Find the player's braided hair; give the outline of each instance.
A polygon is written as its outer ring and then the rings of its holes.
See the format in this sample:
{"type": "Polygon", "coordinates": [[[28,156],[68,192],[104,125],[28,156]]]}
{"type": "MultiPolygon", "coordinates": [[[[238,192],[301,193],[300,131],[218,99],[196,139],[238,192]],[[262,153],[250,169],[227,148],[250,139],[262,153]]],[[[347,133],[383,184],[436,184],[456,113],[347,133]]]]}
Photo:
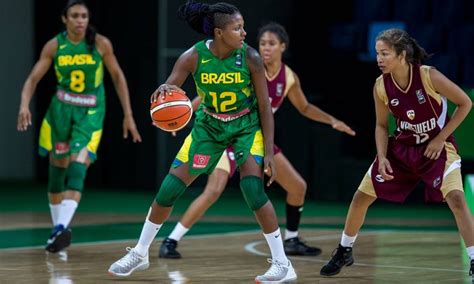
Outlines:
{"type": "Polygon", "coordinates": [[[287,33],[285,28],[281,25],[277,23],[273,22],[270,22],[259,29],[257,37],[257,41],[261,41],[260,40],[262,36],[265,32],[270,32],[276,35],[281,43],[283,43],[286,45],[286,49],[288,49],[289,45],[289,37],[287,33]]]}
{"type": "Polygon", "coordinates": [[[228,21],[228,16],[241,12],[234,5],[222,2],[211,4],[196,2],[194,0],[190,0],[178,8],[178,14],[179,18],[187,22],[189,26],[199,33],[210,36],[213,36],[214,32],[214,28],[224,28],[228,21]]]}
{"type": "Polygon", "coordinates": [[[426,52],[424,48],[419,45],[417,41],[413,38],[405,31],[401,29],[394,29],[388,29],[380,32],[376,38],[376,41],[383,41],[392,47],[395,51],[397,55],[401,54],[404,49],[406,52],[406,61],[409,63],[415,63],[420,64],[431,56],[426,52]]]}
{"type": "MultiPolygon", "coordinates": [[[[89,23],[87,27],[86,33],[85,37],[88,50],[92,53],[93,49],[95,45],[96,29],[89,23]]],[[[68,11],[72,6],[79,5],[83,6],[88,10],[89,18],[91,17],[91,13],[85,2],[82,0],[69,0],[63,10],[63,16],[67,18],[67,13],[68,11]]]]}

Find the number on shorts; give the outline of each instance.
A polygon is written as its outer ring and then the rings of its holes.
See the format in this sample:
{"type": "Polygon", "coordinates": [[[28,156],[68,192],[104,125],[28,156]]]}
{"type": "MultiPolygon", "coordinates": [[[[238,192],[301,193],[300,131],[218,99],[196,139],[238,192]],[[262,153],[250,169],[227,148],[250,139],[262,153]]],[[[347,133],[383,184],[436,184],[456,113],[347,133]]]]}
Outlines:
{"type": "Polygon", "coordinates": [[[72,91],[80,93],[80,92],[84,91],[85,87],[85,73],[81,70],[73,70],[71,73],[71,77],[70,88],[72,91]]]}
{"type": "Polygon", "coordinates": [[[426,133],[420,133],[422,134],[417,135],[419,134],[413,134],[414,137],[415,135],[416,140],[416,144],[420,144],[423,143],[429,139],[429,135],[426,133]]]}
{"type": "Polygon", "coordinates": [[[217,113],[228,112],[236,109],[238,107],[231,105],[234,105],[237,100],[237,95],[233,92],[223,92],[219,94],[219,97],[220,103],[218,106],[218,97],[216,92],[209,92],[209,94],[212,98],[212,104],[215,109],[217,113]]]}

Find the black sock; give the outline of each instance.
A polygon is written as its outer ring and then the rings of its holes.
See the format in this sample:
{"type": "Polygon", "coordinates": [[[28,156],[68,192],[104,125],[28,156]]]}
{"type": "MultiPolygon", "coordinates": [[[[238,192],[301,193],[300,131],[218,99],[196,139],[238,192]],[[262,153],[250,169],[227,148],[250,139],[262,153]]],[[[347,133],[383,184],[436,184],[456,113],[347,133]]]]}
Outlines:
{"type": "Polygon", "coordinates": [[[286,204],[286,226],[287,230],[292,231],[298,231],[299,226],[301,217],[301,213],[303,210],[303,205],[301,206],[293,206],[287,203],[286,204]]]}

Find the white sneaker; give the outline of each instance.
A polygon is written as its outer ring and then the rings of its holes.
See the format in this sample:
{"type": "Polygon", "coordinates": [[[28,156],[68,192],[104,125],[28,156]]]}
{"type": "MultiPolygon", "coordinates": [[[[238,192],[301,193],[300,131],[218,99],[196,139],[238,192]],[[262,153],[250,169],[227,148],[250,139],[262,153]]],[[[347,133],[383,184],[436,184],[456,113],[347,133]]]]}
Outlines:
{"type": "Polygon", "coordinates": [[[273,265],[269,268],[265,274],[257,276],[255,280],[256,283],[280,283],[285,281],[289,281],[297,279],[297,276],[293,267],[290,261],[288,259],[288,263],[282,263],[276,260],[268,259],[266,260],[273,265]]]}
{"type": "Polygon", "coordinates": [[[108,271],[110,275],[125,277],[131,275],[135,270],[139,271],[146,270],[149,266],[149,260],[148,253],[144,257],[140,255],[136,252],[134,248],[127,247],[126,249],[128,252],[126,255],[111,265],[108,271]]]}

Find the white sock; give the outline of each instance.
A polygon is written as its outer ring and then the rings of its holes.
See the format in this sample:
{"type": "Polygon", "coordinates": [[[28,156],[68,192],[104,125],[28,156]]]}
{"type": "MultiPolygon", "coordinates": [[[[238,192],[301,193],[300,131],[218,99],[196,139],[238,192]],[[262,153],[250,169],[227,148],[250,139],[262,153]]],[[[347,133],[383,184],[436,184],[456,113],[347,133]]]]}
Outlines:
{"type": "Polygon", "coordinates": [[[72,199],[64,199],[61,203],[61,208],[60,206],[59,214],[57,220],[57,225],[62,225],[66,228],[68,227],[73,217],[78,206],[78,202],[72,199]]]}
{"type": "Polygon", "coordinates": [[[345,234],[343,231],[340,244],[344,247],[353,247],[353,245],[357,237],[357,235],[353,236],[352,237],[345,234]]]}
{"type": "Polygon", "coordinates": [[[180,241],[185,234],[189,231],[189,228],[184,227],[182,224],[183,223],[178,222],[173,230],[169,236],[169,238],[178,241],[180,241]]]}
{"type": "Polygon", "coordinates": [[[142,229],[142,231],[138,242],[134,249],[139,255],[144,256],[148,255],[148,251],[150,246],[157,234],[162,225],[163,224],[155,224],[148,220],[148,218],[147,218],[142,229]]]}
{"type": "Polygon", "coordinates": [[[474,260],[474,246],[471,246],[466,248],[467,253],[471,260],[474,260]]]}
{"type": "Polygon", "coordinates": [[[285,229],[285,235],[284,239],[286,240],[297,237],[298,235],[298,231],[290,231],[287,229],[285,229]]]}
{"type": "Polygon", "coordinates": [[[280,262],[285,263],[289,262],[284,251],[282,239],[280,229],[278,228],[277,230],[273,232],[268,234],[264,234],[265,237],[270,249],[272,257],[273,260],[277,260],[280,262]]]}
{"type": "Polygon", "coordinates": [[[50,203],[49,205],[50,209],[51,217],[53,225],[54,226],[56,226],[61,206],[61,203],[56,204],[52,204],[50,203]]]}

